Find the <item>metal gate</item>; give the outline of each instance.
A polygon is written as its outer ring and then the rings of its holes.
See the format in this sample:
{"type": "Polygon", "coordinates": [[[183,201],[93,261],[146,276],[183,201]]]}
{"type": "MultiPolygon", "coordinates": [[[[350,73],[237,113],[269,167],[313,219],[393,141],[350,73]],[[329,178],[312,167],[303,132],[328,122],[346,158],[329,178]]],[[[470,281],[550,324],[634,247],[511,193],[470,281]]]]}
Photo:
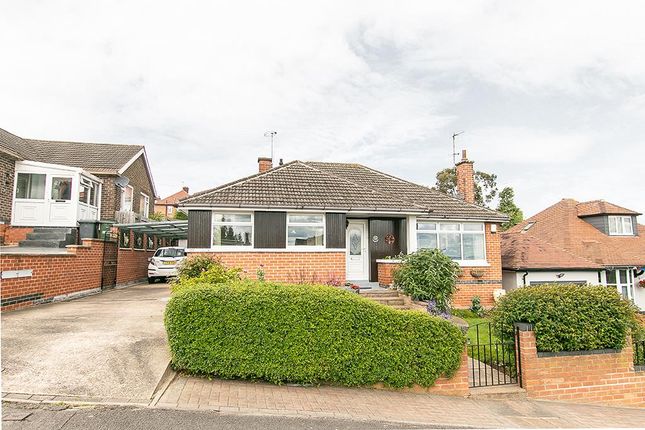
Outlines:
{"type": "Polygon", "coordinates": [[[516,339],[500,339],[495,335],[491,322],[485,322],[469,327],[467,351],[469,359],[469,387],[478,387],[517,384],[520,378],[521,368],[519,361],[516,357],[516,339]]]}
{"type": "Polygon", "coordinates": [[[113,288],[116,284],[118,247],[117,244],[118,234],[109,231],[106,231],[103,238],[104,239],[103,246],[102,271],[101,288],[106,289],[113,288]]]}

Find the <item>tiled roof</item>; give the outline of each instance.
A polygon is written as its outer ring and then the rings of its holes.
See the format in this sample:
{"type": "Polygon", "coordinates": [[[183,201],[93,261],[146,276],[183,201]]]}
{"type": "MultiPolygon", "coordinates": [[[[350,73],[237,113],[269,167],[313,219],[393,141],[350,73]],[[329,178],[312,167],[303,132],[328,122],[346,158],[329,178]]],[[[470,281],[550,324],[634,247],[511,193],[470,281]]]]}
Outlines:
{"type": "Polygon", "coordinates": [[[162,199],[155,201],[155,205],[172,205],[177,204],[180,200],[185,198],[189,196],[189,193],[184,189],[183,189],[179,191],[163,199],[162,199]]]}
{"type": "Polygon", "coordinates": [[[584,202],[577,204],[577,213],[579,217],[598,215],[606,214],[621,215],[641,215],[640,213],[602,200],[596,200],[594,201],[584,202]]]}
{"type": "Polygon", "coordinates": [[[0,128],[0,151],[10,155],[11,156],[18,159],[27,159],[31,157],[34,152],[32,145],[21,138],[0,128]]]}
{"type": "Polygon", "coordinates": [[[28,158],[32,160],[81,168],[95,174],[115,174],[143,149],[143,145],[110,144],[54,141],[23,139],[31,144],[34,149],[37,158],[28,158]]]}
{"type": "Polygon", "coordinates": [[[194,194],[181,202],[182,206],[236,207],[339,210],[391,212],[404,212],[424,214],[435,217],[486,220],[503,222],[507,219],[505,215],[489,209],[468,203],[435,190],[403,180],[358,164],[340,163],[304,162],[296,160],[263,173],[259,173],[219,187],[194,194]]]}
{"type": "Polygon", "coordinates": [[[549,264],[554,264],[554,268],[562,269],[569,268],[573,269],[580,268],[581,259],[589,261],[588,269],[600,266],[632,266],[645,267],[645,226],[637,224],[638,236],[610,236],[597,229],[578,215],[578,208],[582,204],[572,199],[564,199],[559,202],[522,222],[502,234],[502,266],[509,269],[520,268],[546,269],[549,264]],[[575,260],[562,255],[563,251],[577,258],[575,260]],[[546,245],[538,247],[539,242],[546,245]],[[532,249],[537,247],[539,251],[532,249]]]}

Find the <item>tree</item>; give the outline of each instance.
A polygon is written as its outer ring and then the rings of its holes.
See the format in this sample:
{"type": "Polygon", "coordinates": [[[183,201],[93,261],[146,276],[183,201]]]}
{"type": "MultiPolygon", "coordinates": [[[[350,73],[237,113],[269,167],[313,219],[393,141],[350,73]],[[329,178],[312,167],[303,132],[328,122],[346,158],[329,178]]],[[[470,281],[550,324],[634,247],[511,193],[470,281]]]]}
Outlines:
{"type": "Polygon", "coordinates": [[[497,207],[497,211],[507,214],[509,217],[509,221],[501,225],[502,230],[506,230],[519,223],[523,220],[523,213],[519,207],[514,203],[514,191],[512,187],[506,187],[499,193],[499,202],[497,207]]]}
{"type": "MultiPolygon", "coordinates": [[[[476,171],[474,175],[475,185],[475,203],[484,206],[488,206],[497,195],[497,175],[480,171],[476,171]]],[[[436,175],[437,180],[435,185],[436,189],[453,196],[457,196],[456,182],[456,167],[441,170],[436,175]]]]}
{"type": "Polygon", "coordinates": [[[154,212],[153,214],[149,215],[148,219],[152,221],[161,221],[165,220],[165,217],[163,213],[159,212],[154,212]]]}
{"type": "Polygon", "coordinates": [[[174,220],[187,220],[188,218],[187,214],[184,212],[180,210],[176,210],[178,211],[175,211],[174,220]]]}

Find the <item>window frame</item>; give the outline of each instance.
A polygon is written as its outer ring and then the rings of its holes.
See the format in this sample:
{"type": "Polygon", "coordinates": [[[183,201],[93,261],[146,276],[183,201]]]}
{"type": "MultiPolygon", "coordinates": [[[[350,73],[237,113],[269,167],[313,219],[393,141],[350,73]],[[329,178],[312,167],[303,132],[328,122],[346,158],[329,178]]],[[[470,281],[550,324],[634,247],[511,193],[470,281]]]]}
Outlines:
{"type": "Polygon", "coordinates": [[[322,212],[286,212],[286,221],[285,243],[286,249],[293,250],[302,250],[304,253],[308,250],[315,250],[326,249],[326,214],[322,212]],[[322,226],[322,245],[289,245],[289,226],[300,227],[318,227],[322,226]],[[306,216],[309,215],[322,216],[321,222],[312,223],[310,222],[290,222],[290,216],[306,216]]]}
{"type": "Polygon", "coordinates": [[[633,220],[631,216],[627,215],[608,215],[608,229],[609,235],[614,236],[634,236],[634,231],[633,220]],[[616,227],[620,226],[620,231],[616,231],[612,232],[611,225],[612,227],[612,219],[616,221],[616,227]],[[629,231],[628,233],[625,226],[629,225],[629,231]],[[630,221],[627,224],[626,221],[630,221]]]}
{"type": "Polygon", "coordinates": [[[480,265],[484,266],[488,266],[486,244],[487,246],[486,235],[486,222],[454,221],[447,220],[441,221],[429,219],[417,218],[415,222],[415,240],[417,245],[417,249],[425,249],[419,246],[419,233],[424,234],[434,234],[436,239],[436,249],[440,249],[440,237],[441,233],[454,233],[459,234],[460,250],[460,258],[452,260],[462,265],[467,265],[476,266],[480,265]],[[464,259],[464,234],[469,235],[477,235],[483,237],[483,259],[464,259]],[[464,230],[464,225],[480,225],[482,230],[476,231],[464,230]],[[441,225],[446,225],[449,224],[458,224],[458,230],[451,230],[441,229],[441,225]],[[419,229],[419,224],[435,224],[435,230],[427,229],[419,229]]]}
{"type": "Polygon", "coordinates": [[[78,195],[78,202],[86,205],[93,208],[98,208],[99,183],[88,178],[82,176],[79,182],[78,195]],[[81,195],[81,191],[82,187],[88,187],[88,191],[86,197],[86,202],[80,199],[81,195]],[[92,195],[94,198],[94,204],[92,204],[91,199],[92,195]],[[91,193],[94,191],[94,194],[91,193]]]}
{"type": "MultiPolygon", "coordinates": [[[[46,173],[28,172],[15,172],[15,185],[13,195],[14,200],[21,201],[35,201],[33,200],[41,201],[45,201],[47,198],[47,192],[48,176],[46,173]],[[42,198],[19,197],[17,196],[18,190],[19,175],[29,175],[30,177],[34,175],[44,176],[43,190],[43,194],[42,198]]],[[[31,178],[28,182],[31,183],[31,178]]],[[[32,187],[28,187],[29,189],[32,187]]]]}
{"type": "Polygon", "coordinates": [[[236,211],[229,211],[213,210],[212,213],[211,218],[210,239],[211,249],[220,250],[253,250],[255,245],[254,238],[255,229],[254,222],[254,212],[236,211]],[[224,225],[237,226],[251,226],[250,241],[250,245],[218,245],[214,244],[214,230],[215,226],[226,226],[224,225]],[[220,221],[216,221],[215,214],[242,215],[250,215],[250,222],[242,222],[236,221],[232,222],[220,221]]]}
{"type": "Polygon", "coordinates": [[[134,190],[134,189],[131,185],[127,185],[122,188],[121,193],[120,204],[120,208],[119,208],[121,212],[133,212],[134,190]],[[125,208],[125,201],[126,189],[132,190],[131,191],[130,208],[128,209],[125,208]]]}
{"type": "Polygon", "coordinates": [[[142,192],[140,192],[140,199],[143,199],[146,203],[144,207],[144,213],[141,213],[141,208],[142,204],[141,200],[140,200],[139,205],[139,214],[142,219],[148,219],[150,214],[150,197],[146,194],[142,192]]]}
{"type": "Polygon", "coordinates": [[[49,201],[59,203],[64,203],[73,202],[74,198],[73,187],[74,181],[74,177],[62,174],[52,174],[51,179],[49,185],[49,201]],[[53,198],[54,188],[54,181],[58,179],[69,180],[69,199],[59,198],[53,198]]]}

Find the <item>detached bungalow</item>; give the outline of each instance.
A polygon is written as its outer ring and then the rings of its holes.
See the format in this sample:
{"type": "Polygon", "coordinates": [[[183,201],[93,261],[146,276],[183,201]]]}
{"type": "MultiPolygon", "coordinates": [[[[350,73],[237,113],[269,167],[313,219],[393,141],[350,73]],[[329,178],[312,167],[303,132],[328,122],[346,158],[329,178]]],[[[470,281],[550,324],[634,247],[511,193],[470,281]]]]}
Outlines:
{"type": "Polygon", "coordinates": [[[420,248],[439,248],[464,267],[458,281],[459,291],[454,303],[458,306],[469,306],[472,296],[479,295],[485,306],[493,306],[493,290],[502,288],[500,245],[497,225],[507,219],[505,215],[474,204],[473,163],[467,159],[464,150],[463,159],[457,166],[458,188],[462,198],[455,198],[433,189],[404,180],[359,164],[293,161],[273,168],[271,159],[259,158],[259,173],[215,188],[194,194],[180,202],[180,207],[188,212],[188,253],[213,253],[226,264],[241,267],[252,277],[261,271],[267,280],[290,281],[312,281],[338,283],[348,280],[360,282],[377,282],[379,274],[378,266],[381,259],[415,251],[420,248]]]}
{"type": "Polygon", "coordinates": [[[523,286],[550,283],[599,284],[615,288],[626,298],[633,300],[641,309],[645,311],[645,288],[638,285],[639,281],[645,278],[645,226],[637,223],[638,212],[601,200],[581,202],[571,199],[564,199],[501,234],[504,289],[509,290],[523,286]]]}

